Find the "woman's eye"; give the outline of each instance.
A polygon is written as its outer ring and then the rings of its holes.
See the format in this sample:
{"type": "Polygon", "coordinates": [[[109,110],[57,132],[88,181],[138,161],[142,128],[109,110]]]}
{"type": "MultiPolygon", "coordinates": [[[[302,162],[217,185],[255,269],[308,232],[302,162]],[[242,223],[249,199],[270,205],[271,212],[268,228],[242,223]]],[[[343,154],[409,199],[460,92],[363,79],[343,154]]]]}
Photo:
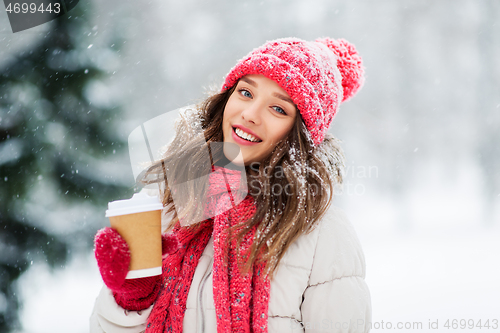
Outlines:
{"type": "Polygon", "coordinates": [[[282,108],[278,106],[274,106],[273,109],[280,113],[284,114],[285,116],[286,114],[286,113],[282,108]]]}
{"type": "Polygon", "coordinates": [[[240,89],[240,94],[246,97],[251,98],[252,96],[250,92],[246,90],[242,89],[241,91],[240,89]]]}

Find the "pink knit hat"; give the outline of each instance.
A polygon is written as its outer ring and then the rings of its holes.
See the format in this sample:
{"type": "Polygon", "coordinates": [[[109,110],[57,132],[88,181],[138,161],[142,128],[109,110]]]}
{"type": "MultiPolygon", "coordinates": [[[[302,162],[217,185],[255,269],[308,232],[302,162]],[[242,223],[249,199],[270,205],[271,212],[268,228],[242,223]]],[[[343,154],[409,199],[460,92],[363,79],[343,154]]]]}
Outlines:
{"type": "Polygon", "coordinates": [[[228,90],[243,76],[251,74],[261,74],[279,84],[290,96],[298,108],[316,146],[321,143],[339,107],[340,103],[349,99],[357,92],[364,82],[364,71],[361,58],[352,44],[342,39],[335,40],[328,38],[322,38],[312,42],[305,41],[297,38],[286,38],[270,41],[255,49],[237,63],[235,67],[230,71],[225,80],[222,91],[228,90]]]}

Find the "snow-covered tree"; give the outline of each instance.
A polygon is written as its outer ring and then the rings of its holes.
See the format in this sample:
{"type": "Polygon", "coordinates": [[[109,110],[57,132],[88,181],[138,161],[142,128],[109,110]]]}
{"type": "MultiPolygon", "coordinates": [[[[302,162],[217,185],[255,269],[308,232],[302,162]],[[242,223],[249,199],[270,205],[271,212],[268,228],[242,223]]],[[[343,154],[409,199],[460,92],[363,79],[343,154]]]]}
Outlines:
{"type": "Polygon", "coordinates": [[[120,43],[116,40],[94,45],[88,43],[89,37],[96,33],[88,17],[90,12],[84,4],[80,4],[68,14],[49,23],[51,27],[45,36],[16,55],[14,60],[0,66],[0,294],[0,331],[5,332],[19,326],[17,316],[19,301],[15,286],[15,280],[33,264],[44,260],[52,267],[63,266],[71,253],[89,247],[97,226],[102,223],[105,204],[120,195],[129,195],[130,190],[117,178],[113,176],[113,168],[120,169],[117,163],[104,161],[117,156],[124,146],[124,134],[117,131],[116,123],[120,114],[120,103],[113,99],[104,80],[115,70],[119,60],[117,47],[120,43]]]}

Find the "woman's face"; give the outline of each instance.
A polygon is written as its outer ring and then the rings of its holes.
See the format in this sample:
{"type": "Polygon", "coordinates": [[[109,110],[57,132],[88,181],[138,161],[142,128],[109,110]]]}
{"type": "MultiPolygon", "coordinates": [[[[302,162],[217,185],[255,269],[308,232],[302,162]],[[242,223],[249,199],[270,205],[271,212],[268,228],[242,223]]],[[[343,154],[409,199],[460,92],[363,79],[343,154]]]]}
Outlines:
{"type": "Polygon", "coordinates": [[[260,162],[270,154],[280,140],[285,138],[294,125],[297,114],[296,107],[287,92],[274,81],[262,75],[247,75],[240,79],[235,89],[229,98],[224,110],[223,119],[224,155],[236,165],[248,165],[254,162],[260,162]],[[240,148],[240,152],[236,157],[235,146],[225,144],[228,143],[236,144],[240,148]]]}

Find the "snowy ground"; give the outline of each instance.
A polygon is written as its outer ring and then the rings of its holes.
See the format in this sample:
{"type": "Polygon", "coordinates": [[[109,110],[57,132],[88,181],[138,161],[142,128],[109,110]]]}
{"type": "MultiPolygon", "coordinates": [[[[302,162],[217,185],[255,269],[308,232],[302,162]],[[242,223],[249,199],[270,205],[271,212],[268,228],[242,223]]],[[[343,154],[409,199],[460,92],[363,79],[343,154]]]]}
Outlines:
{"type": "Polygon", "coordinates": [[[92,253],[88,256],[76,258],[69,263],[64,270],[60,270],[50,273],[46,266],[36,265],[20,278],[21,295],[24,300],[21,318],[24,333],[60,332],[71,333],[89,332],[89,318],[93,307],[93,303],[102,285],[101,279],[92,253]]]}
{"type": "MultiPolygon", "coordinates": [[[[371,290],[373,311],[373,331],[384,331],[392,326],[391,331],[418,332],[455,331],[444,327],[447,321],[451,326],[453,320],[467,320],[469,325],[471,319],[477,324],[480,319],[483,323],[489,319],[491,324],[493,319],[500,321],[500,267],[498,257],[500,252],[499,231],[473,229],[469,230],[465,228],[460,231],[448,229],[420,232],[407,235],[390,234],[377,236],[377,241],[365,242],[364,247],[367,263],[367,282],[371,290]],[[437,322],[438,329],[430,329],[428,324],[437,322]],[[398,323],[407,329],[396,329],[398,323]]],[[[457,329],[457,331],[479,332],[478,327],[473,329],[457,329]]]]}

